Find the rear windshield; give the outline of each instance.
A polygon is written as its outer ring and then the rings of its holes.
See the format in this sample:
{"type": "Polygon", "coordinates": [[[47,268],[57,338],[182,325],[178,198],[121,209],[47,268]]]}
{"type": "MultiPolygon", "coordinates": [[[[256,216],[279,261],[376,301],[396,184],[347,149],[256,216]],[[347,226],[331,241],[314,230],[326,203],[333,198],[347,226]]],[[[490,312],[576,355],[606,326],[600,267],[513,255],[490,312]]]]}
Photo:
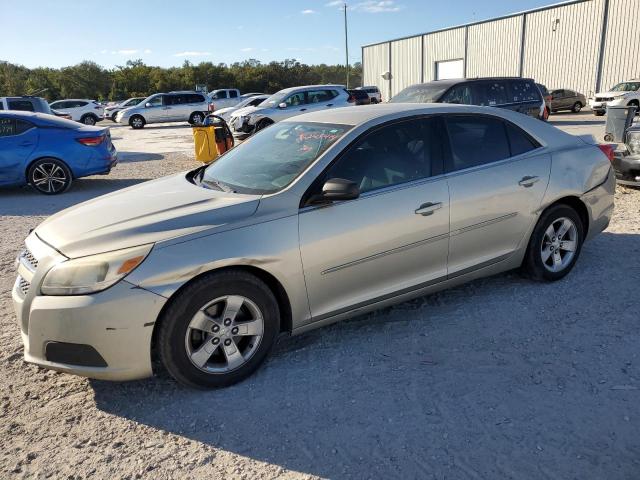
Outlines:
{"type": "Polygon", "coordinates": [[[440,97],[451,85],[449,84],[439,84],[435,83],[431,84],[426,84],[414,85],[406,88],[390,99],[390,103],[436,103],[440,97]]]}

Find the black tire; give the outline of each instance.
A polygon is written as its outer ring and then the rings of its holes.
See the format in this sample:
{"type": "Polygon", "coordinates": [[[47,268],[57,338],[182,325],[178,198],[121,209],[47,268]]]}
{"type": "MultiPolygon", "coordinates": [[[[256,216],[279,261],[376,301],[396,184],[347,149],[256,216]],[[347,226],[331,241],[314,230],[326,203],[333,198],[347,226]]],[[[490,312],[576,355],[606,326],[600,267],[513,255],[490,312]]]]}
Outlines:
{"type": "Polygon", "coordinates": [[[115,112],[110,118],[112,122],[117,123],[116,121],[116,117],[118,112],[115,112]]]}
{"type": "Polygon", "coordinates": [[[636,107],[636,111],[635,113],[636,115],[640,114],[640,102],[637,100],[633,100],[628,103],[628,106],[634,106],[636,107]]]}
{"type": "Polygon", "coordinates": [[[255,132],[257,132],[275,123],[270,119],[266,118],[261,120],[257,123],[255,128],[255,132]]]}
{"type": "Polygon", "coordinates": [[[198,388],[216,388],[229,386],[241,381],[253,373],[263,363],[275,343],[280,331],[280,314],[277,301],[270,289],[257,277],[241,271],[212,272],[198,279],[178,293],[160,319],[156,345],[158,356],[163,366],[174,379],[187,386],[198,388]],[[263,335],[252,355],[239,366],[225,373],[210,373],[202,370],[192,363],[187,350],[186,342],[190,322],[196,313],[211,301],[229,295],[239,295],[251,300],[260,310],[263,320],[263,335]]]}
{"type": "Polygon", "coordinates": [[[82,116],[80,120],[83,124],[92,126],[96,124],[98,120],[96,116],[91,114],[84,114],[86,115],[82,116]]]}
{"type": "MultiPolygon", "coordinates": [[[[555,281],[561,279],[571,271],[579,257],[584,239],[584,227],[581,219],[577,212],[570,206],[563,204],[557,204],[548,208],[540,217],[532,233],[522,267],[523,273],[527,276],[535,280],[555,281]],[[542,254],[543,243],[545,240],[545,232],[549,229],[552,224],[557,224],[561,218],[569,219],[576,226],[575,239],[575,249],[572,257],[564,267],[558,271],[552,271],[546,267],[543,261],[542,254]]],[[[562,246],[561,239],[558,240],[562,246]]]]}
{"type": "Polygon", "coordinates": [[[597,116],[602,116],[606,113],[603,111],[594,111],[594,115],[597,116]]]}
{"type": "Polygon", "coordinates": [[[193,112],[190,117],[188,122],[192,125],[200,125],[203,123],[204,119],[204,115],[200,112],[193,112]]]}
{"type": "Polygon", "coordinates": [[[575,102],[573,106],[572,107],[572,112],[575,113],[579,113],[581,110],[583,106],[581,102],[575,102]]]}
{"type": "Polygon", "coordinates": [[[378,102],[376,98],[372,98],[370,102],[372,104],[377,104],[378,102]]]}
{"type": "Polygon", "coordinates": [[[140,115],[135,115],[130,118],[129,123],[130,127],[133,129],[143,129],[146,123],[145,118],[140,115]]]}
{"type": "Polygon", "coordinates": [[[58,159],[50,158],[42,158],[31,164],[27,172],[27,181],[30,186],[40,193],[47,195],[54,195],[62,193],[68,190],[71,185],[73,176],[70,170],[66,164],[58,159]]]}

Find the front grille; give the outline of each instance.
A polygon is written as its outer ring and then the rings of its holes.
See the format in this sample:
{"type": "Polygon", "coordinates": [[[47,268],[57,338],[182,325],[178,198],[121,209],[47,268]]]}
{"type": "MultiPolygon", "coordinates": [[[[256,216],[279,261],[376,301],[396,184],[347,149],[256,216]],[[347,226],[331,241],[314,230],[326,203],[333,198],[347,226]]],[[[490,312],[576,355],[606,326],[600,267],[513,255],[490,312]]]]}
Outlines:
{"type": "Polygon", "coordinates": [[[594,99],[598,102],[604,102],[611,101],[614,99],[610,97],[597,97],[594,99]]]}
{"type": "Polygon", "coordinates": [[[20,257],[24,260],[28,267],[31,271],[35,271],[37,269],[38,265],[38,261],[28,249],[26,249],[21,253],[20,257]]]}
{"type": "Polygon", "coordinates": [[[29,290],[30,286],[30,282],[19,276],[18,279],[18,285],[19,289],[23,295],[24,296],[26,296],[29,290]]]}

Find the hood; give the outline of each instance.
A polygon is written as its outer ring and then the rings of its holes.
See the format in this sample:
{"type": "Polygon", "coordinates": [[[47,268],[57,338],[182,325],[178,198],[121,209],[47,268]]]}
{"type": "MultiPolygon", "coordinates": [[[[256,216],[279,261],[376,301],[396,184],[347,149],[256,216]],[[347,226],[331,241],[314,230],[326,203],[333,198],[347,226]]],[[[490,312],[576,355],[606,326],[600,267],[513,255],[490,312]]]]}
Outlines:
{"type": "Polygon", "coordinates": [[[633,92],[632,92],[611,91],[608,92],[596,93],[597,98],[598,97],[620,97],[633,92]]]}
{"type": "Polygon", "coordinates": [[[265,109],[255,106],[247,106],[249,107],[244,107],[237,110],[233,112],[233,117],[237,117],[249,115],[256,112],[265,109]]]}
{"type": "Polygon", "coordinates": [[[223,115],[231,112],[238,109],[235,107],[227,107],[216,110],[213,113],[216,115],[223,115]]]}
{"type": "Polygon", "coordinates": [[[35,233],[44,241],[68,257],[72,258],[161,241],[219,227],[251,216],[257,209],[260,197],[255,195],[244,195],[221,192],[204,188],[193,184],[186,179],[186,172],[151,181],[114,192],[74,206],[50,217],[36,228],[35,233]]]}

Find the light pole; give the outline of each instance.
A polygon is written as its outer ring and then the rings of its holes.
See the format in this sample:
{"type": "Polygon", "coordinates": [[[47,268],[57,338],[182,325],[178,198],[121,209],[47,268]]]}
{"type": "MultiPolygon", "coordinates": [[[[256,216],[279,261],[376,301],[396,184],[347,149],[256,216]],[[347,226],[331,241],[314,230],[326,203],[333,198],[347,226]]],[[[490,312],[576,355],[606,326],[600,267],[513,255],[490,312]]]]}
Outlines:
{"type": "Polygon", "coordinates": [[[344,5],[344,18],[345,40],[345,51],[346,83],[346,88],[349,88],[349,67],[348,44],[348,40],[347,17],[347,4],[345,0],[344,5]]]}

